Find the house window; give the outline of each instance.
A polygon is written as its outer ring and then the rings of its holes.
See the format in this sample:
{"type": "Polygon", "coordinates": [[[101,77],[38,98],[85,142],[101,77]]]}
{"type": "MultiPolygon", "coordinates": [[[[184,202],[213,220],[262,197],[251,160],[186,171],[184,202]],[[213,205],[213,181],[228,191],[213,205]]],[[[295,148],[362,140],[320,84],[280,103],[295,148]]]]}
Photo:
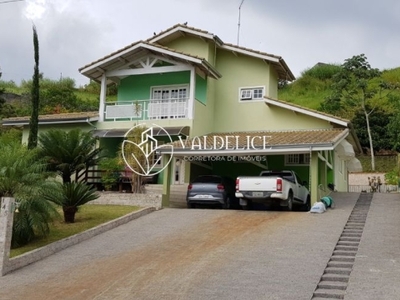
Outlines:
{"type": "Polygon", "coordinates": [[[264,87],[248,87],[244,88],[240,88],[240,93],[239,98],[240,96],[240,101],[258,100],[262,100],[264,96],[264,87]]]}
{"type": "Polygon", "coordinates": [[[308,165],[310,162],[310,154],[308,153],[306,154],[293,154],[285,155],[285,165],[289,166],[292,165],[308,165]]]}
{"type": "Polygon", "coordinates": [[[147,112],[149,119],[168,119],[187,118],[187,111],[189,92],[189,87],[186,85],[182,86],[178,86],[171,86],[153,87],[151,90],[152,99],[149,102],[147,112]]]}
{"type": "Polygon", "coordinates": [[[178,86],[167,86],[165,87],[156,87],[152,89],[152,99],[155,100],[161,100],[180,99],[187,99],[188,97],[188,87],[186,86],[176,87],[178,86]]]}

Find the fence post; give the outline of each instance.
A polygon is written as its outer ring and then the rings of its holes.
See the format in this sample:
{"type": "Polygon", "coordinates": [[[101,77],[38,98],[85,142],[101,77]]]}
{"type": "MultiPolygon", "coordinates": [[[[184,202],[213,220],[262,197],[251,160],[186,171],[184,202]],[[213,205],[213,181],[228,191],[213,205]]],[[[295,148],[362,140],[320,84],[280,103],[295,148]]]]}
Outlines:
{"type": "Polygon", "coordinates": [[[11,244],[13,223],[14,209],[14,198],[7,197],[3,197],[0,201],[0,276],[4,276],[7,271],[7,267],[9,260],[11,244]]]}

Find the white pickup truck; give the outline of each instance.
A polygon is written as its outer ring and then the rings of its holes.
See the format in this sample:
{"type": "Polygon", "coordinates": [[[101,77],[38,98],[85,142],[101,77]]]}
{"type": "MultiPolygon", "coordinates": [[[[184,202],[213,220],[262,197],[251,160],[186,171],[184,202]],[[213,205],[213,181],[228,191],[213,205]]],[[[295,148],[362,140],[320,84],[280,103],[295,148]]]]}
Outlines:
{"type": "Polygon", "coordinates": [[[253,202],[267,204],[269,203],[274,204],[276,203],[288,209],[286,210],[292,210],[294,205],[301,206],[305,211],[309,211],[311,204],[309,189],[306,187],[307,183],[300,180],[299,176],[294,171],[286,170],[281,171],[262,171],[260,176],[244,177],[238,177],[236,180],[236,189],[235,196],[240,199],[240,204],[244,210],[250,208],[253,202]]]}

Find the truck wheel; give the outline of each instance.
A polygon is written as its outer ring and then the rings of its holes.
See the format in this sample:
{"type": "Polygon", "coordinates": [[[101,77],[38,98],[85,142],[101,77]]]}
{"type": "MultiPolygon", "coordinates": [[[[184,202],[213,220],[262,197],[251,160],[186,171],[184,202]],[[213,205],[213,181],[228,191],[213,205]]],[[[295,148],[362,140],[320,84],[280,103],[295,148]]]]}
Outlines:
{"type": "Polygon", "coordinates": [[[290,192],[287,200],[287,211],[292,211],[293,209],[293,194],[294,193],[290,192]]]}

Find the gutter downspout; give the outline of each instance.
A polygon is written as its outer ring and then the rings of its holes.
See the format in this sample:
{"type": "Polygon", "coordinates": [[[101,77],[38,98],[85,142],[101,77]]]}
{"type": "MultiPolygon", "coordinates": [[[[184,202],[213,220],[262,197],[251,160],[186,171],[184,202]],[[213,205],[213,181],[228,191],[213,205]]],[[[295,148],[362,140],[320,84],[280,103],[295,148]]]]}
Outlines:
{"type": "Polygon", "coordinates": [[[94,124],[93,125],[88,117],[86,120],[86,123],[91,126],[95,131],[97,128],[94,124]]]}

